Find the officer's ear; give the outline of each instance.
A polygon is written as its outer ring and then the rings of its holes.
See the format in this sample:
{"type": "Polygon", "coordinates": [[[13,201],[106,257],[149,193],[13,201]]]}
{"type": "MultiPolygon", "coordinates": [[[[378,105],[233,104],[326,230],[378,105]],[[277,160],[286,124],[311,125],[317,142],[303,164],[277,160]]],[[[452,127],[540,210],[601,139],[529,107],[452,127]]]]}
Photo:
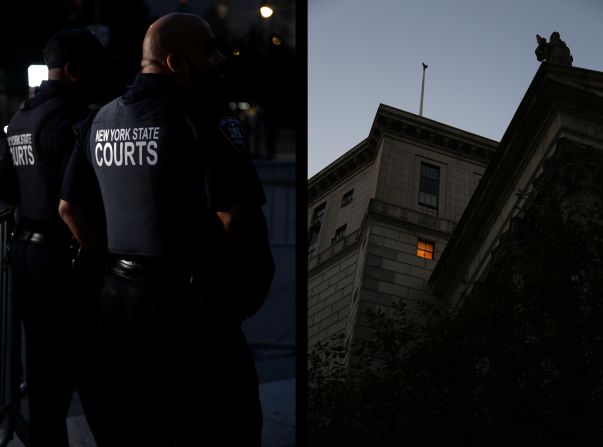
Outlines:
{"type": "Polygon", "coordinates": [[[79,79],[79,70],[77,66],[70,62],[68,62],[63,68],[63,73],[66,79],[70,81],[74,81],[79,79]]]}
{"type": "Polygon", "coordinates": [[[168,54],[166,61],[169,70],[176,74],[182,74],[183,72],[183,68],[184,68],[180,58],[174,53],[173,54],[172,52],[168,54]]]}

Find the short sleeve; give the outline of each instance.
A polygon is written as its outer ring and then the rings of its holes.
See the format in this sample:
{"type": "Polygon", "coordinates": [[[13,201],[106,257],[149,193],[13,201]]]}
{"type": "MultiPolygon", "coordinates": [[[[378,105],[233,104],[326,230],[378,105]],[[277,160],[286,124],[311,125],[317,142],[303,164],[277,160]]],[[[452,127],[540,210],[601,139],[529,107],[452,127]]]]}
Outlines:
{"type": "Polygon", "coordinates": [[[213,210],[222,210],[235,205],[248,205],[261,207],[266,201],[265,195],[262,186],[247,150],[245,136],[242,126],[238,119],[230,116],[225,116],[218,119],[209,130],[211,134],[207,149],[206,189],[208,197],[209,208],[213,210]]]}
{"type": "Polygon", "coordinates": [[[61,199],[79,206],[83,206],[91,200],[91,197],[96,197],[98,189],[98,185],[95,173],[87,155],[87,142],[90,130],[90,120],[77,123],[74,127],[76,133],[75,146],[65,170],[61,192],[61,199]]]}

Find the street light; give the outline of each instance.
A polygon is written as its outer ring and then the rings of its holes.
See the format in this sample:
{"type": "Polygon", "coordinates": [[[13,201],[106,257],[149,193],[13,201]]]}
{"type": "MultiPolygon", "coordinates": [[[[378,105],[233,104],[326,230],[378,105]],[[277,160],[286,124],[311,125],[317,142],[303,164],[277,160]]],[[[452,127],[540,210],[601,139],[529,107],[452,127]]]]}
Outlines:
{"type": "Polygon", "coordinates": [[[42,81],[47,80],[48,73],[48,69],[46,65],[30,65],[28,68],[28,83],[29,87],[34,88],[41,85],[42,81]]]}
{"type": "Polygon", "coordinates": [[[263,0],[261,3],[260,8],[260,13],[262,17],[266,19],[272,16],[274,12],[274,11],[272,7],[267,1],[263,0]]]}

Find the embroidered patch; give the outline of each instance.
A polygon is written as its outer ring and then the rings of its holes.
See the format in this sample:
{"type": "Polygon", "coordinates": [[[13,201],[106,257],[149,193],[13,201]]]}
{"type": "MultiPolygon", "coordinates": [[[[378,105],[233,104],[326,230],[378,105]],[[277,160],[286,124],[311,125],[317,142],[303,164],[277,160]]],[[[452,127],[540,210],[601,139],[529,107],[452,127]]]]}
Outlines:
{"type": "Polygon", "coordinates": [[[234,145],[239,152],[243,151],[245,144],[243,129],[240,123],[237,119],[230,117],[223,117],[219,122],[219,127],[221,131],[230,143],[234,145]]]}

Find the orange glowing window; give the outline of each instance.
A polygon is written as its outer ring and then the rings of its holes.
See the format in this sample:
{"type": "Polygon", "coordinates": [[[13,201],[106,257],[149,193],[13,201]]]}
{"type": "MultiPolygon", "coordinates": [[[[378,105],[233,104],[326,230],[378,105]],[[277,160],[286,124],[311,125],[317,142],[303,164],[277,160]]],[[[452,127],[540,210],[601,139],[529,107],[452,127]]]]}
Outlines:
{"type": "Polygon", "coordinates": [[[433,259],[434,249],[434,244],[424,241],[419,240],[417,244],[417,256],[428,259],[433,259]]]}

